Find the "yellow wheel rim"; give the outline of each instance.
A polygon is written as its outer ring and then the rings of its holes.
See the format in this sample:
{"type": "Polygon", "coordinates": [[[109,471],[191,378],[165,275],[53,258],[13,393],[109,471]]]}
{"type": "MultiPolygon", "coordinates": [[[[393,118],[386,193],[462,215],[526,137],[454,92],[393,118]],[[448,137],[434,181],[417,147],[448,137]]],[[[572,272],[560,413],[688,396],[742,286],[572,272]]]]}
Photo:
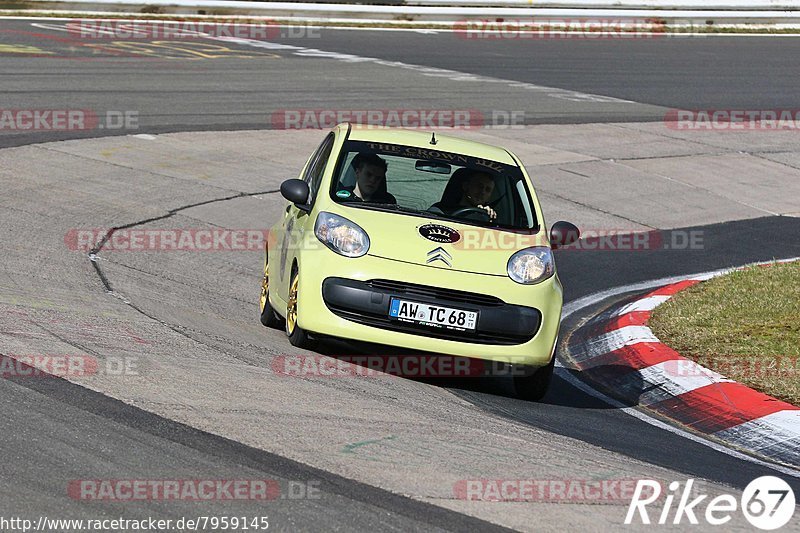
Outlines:
{"type": "Polygon", "coordinates": [[[265,259],[264,273],[261,284],[260,309],[262,313],[267,303],[269,284],[268,264],[265,259]]]}
{"type": "Polygon", "coordinates": [[[297,298],[299,281],[297,273],[292,280],[290,287],[286,318],[287,333],[290,335],[294,332],[297,322],[297,298]]]}

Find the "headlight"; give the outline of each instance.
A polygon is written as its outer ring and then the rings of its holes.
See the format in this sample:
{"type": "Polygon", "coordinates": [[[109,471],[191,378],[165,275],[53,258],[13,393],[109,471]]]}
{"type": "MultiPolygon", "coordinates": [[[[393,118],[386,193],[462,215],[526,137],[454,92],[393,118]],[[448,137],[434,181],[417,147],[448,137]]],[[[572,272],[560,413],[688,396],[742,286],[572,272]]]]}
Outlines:
{"type": "Polygon", "coordinates": [[[365,231],[356,224],[345,218],[328,212],[320,212],[315,223],[315,234],[320,241],[336,253],[349,257],[359,257],[366,254],[370,245],[370,240],[365,231]]]}
{"type": "Polygon", "coordinates": [[[554,263],[552,253],[550,247],[532,247],[520,251],[511,256],[508,262],[507,267],[508,274],[511,279],[518,283],[525,284],[533,284],[541,282],[550,277],[554,274],[554,263]]]}

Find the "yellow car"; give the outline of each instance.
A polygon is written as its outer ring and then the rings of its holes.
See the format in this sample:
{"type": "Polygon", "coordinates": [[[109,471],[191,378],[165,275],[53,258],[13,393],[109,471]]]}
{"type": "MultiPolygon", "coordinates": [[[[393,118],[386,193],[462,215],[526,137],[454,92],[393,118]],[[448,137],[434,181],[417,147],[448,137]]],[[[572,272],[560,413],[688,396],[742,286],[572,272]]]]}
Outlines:
{"type": "Polygon", "coordinates": [[[336,337],[513,365],[526,371],[513,374],[518,396],[537,400],[546,393],[552,374],[562,306],[562,287],[556,273],[552,249],[578,240],[578,228],[566,222],[557,222],[548,233],[533,186],[518,157],[505,149],[435,133],[340,124],[329,133],[307,162],[299,178],[287,180],[281,186],[281,194],[289,201],[268,241],[260,303],[262,324],[272,327],[284,326],[292,345],[307,348],[318,337],[336,337]]]}

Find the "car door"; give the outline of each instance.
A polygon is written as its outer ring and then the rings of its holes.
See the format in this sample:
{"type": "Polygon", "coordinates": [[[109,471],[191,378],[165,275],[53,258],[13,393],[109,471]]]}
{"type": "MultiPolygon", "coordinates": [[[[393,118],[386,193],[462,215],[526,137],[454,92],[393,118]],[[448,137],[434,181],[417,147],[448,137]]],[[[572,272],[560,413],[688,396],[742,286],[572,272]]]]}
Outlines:
{"type": "MultiPolygon", "coordinates": [[[[288,299],[288,289],[292,263],[301,251],[298,244],[303,242],[303,235],[306,230],[313,231],[313,221],[311,221],[308,213],[289,203],[285,209],[282,235],[280,245],[280,266],[278,290],[279,297],[285,301],[288,299]]],[[[334,134],[330,132],[309,159],[301,177],[309,186],[310,192],[308,202],[312,206],[318,194],[324,170],[330,157],[334,141],[334,134]]]]}

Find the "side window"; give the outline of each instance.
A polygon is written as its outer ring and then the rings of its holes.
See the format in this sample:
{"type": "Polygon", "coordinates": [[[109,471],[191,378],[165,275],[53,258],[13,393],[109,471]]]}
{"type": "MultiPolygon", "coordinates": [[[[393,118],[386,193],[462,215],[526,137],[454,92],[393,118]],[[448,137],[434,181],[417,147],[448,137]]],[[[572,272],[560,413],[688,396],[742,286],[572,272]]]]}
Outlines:
{"type": "Polygon", "coordinates": [[[312,157],[302,180],[309,184],[310,192],[309,204],[313,203],[315,199],[321,183],[323,173],[331,153],[334,142],[334,134],[330,133],[325,139],[312,157]]]}

